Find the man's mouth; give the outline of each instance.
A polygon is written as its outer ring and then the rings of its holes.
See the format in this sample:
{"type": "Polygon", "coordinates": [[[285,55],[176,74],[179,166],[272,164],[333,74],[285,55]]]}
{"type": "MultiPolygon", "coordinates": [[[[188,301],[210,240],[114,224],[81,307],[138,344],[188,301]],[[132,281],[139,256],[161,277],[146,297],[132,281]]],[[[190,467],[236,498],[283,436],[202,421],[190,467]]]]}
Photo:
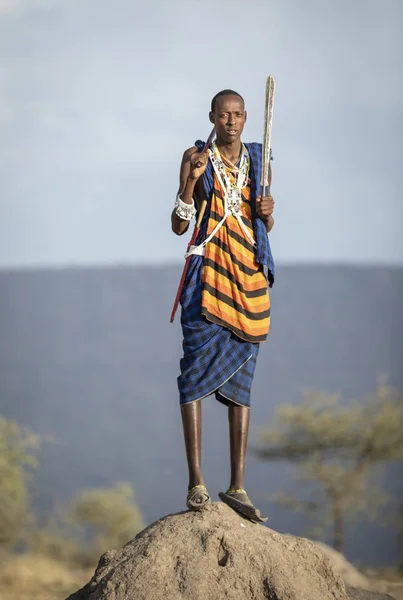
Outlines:
{"type": "Polygon", "coordinates": [[[226,132],[227,130],[227,134],[231,135],[235,135],[237,134],[237,130],[233,129],[227,129],[226,132]]]}

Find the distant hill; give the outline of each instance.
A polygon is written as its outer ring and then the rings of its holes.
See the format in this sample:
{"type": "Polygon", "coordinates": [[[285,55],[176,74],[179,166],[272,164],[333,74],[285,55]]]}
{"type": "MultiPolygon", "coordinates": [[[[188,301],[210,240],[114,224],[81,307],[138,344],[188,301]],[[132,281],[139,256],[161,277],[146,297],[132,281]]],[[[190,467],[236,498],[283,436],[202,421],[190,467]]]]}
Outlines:
{"type": "MultiPolygon", "coordinates": [[[[79,488],[110,484],[120,480],[131,481],[148,522],[184,508],[187,477],[176,385],[181,348],[180,318],[171,326],[169,316],[181,270],[181,265],[4,272],[0,274],[0,412],[56,440],[43,446],[35,491],[37,505],[43,513],[57,501],[67,501],[79,488]]],[[[253,389],[252,410],[252,436],[257,427],[267,422],[278,402],[298,402],[302,388],[318,388],[341,393],[346,400],[374,389],[378,375],[387,374],[390,383],[403,389],[403,269],[335,266],[279,266],[275,288],[272,292],[272,329],[267,343],[262,345],[253,389]]],[[[224,408],[212,398],[204,400],[204,470],[209,489],[214,496],[228,485],[229,459],[226,412],[224,408]]],[[[397,541],[393,531],[364,525],[348,536],[347,552],[350,559],[369,564],[385,564],[396,559],[397,541]]],[[[287,465],[262,463],[249,455],[247,469],[247,485],[253,497],[291,485],[287,465]]],[[[269,525],[279,531],[299,533],[304,529],[300,515],[293,515],[261,499],[260,507],[270,515],[269,525]]],[[[403,485],[397,476],[389,477],[388,487],[403,496],[403,485]]]]}

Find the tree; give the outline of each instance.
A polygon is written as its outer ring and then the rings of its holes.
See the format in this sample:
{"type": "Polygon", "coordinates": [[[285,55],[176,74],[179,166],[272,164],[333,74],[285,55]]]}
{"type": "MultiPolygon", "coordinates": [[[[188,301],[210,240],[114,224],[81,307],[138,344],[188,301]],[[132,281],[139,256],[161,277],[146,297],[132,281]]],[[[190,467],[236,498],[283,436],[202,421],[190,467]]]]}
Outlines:
{"type": "MultiPolygon", "coordinates": [[[[381,382],[373,393],[348,405],[341,405],[339,396],[317,391],[305,392],[301,405],[281,405],[277,411],[277,423],[270,427],[263,427],[260,433],[260,445],[254,451],[262,459],[291,461],[297,468],[298,477],[314,485],[315,498],[302,503],[299,499],[284,497],[289,506],[304,506],[312,512],[323,506],[333,527],[333,547],[342,553],[344,548],[344,525],[347,514],[352,518],[364,510],[371,509],[374,516],[378,507],[371,503],[376,485],[372,480],[377,467],[392,461],[403,459],[403,398],[399,392],[381,382]]],[[[378,487],[378,500],[384,500],[378,487]]]]}
{"type": "Polygon", "coordinates": [[[141,511],[134,502],[134,493],[131,485],[127,483],[119,483],[113,488],[103,488],[83,491],[73,502],[68,511],[70,523],[86,529],[89,535],[91,548],[89,553],[90,559],[98,559],[99,555],[110,549],[119,547],[126,543],[145,527],[141,511]]]}
{"type": "Polygon", "coordinates": [[[27,484],[32,471],[37,465],[37,461],[32,451],[39,446],[39,437],[12,421],[0,415],[0,547],[7,548],[13,548],[22,540],[26,526],[31,518],[27,488],[27,484]]]}
{"type": "Polygon", "coordinates": [[[92,567],[105,551],[122,546],[145,527],[141,511],[134,502],[134,493],[131,485],[126,483],[118,483],[116,487],[84,490],[67,506],[58,506],[43,527],[33,530],[27,542],[27,547],[30,552],[50,557],[69,564],[73,567],[92,567]]]}

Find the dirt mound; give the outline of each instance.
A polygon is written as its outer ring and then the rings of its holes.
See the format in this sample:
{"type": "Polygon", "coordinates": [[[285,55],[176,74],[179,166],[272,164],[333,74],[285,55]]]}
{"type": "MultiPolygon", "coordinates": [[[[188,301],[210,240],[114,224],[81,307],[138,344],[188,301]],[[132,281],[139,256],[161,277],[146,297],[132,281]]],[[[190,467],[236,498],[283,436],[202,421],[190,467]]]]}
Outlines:
{"type": "Polygon", "coordinates": [[[269,600],[349,600],[341,578],[334,570],[325,554],[313,543],[304,539],[281,535],[267,528],[244,520],[223,503],[213,503],[201,512],[187,512],[165,517],[150,526],[122,548],[103,555],[93,578],[82,590],[70,596],[68,600],[196,600],[269,600]]]}

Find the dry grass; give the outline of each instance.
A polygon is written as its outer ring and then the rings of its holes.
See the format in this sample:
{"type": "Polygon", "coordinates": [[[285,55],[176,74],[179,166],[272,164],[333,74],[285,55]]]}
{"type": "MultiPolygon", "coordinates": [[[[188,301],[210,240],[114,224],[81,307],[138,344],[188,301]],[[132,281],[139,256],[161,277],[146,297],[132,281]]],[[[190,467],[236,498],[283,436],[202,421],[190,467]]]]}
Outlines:
{"type": "Polygon", "coordinates": [[[64,600],[70,594],[87,583],[93,574],[93,570],[72,570],[68,565],[40,555],[28,554],[20,555],[2,554],[0,561],[0,600],[64,600]]]}

